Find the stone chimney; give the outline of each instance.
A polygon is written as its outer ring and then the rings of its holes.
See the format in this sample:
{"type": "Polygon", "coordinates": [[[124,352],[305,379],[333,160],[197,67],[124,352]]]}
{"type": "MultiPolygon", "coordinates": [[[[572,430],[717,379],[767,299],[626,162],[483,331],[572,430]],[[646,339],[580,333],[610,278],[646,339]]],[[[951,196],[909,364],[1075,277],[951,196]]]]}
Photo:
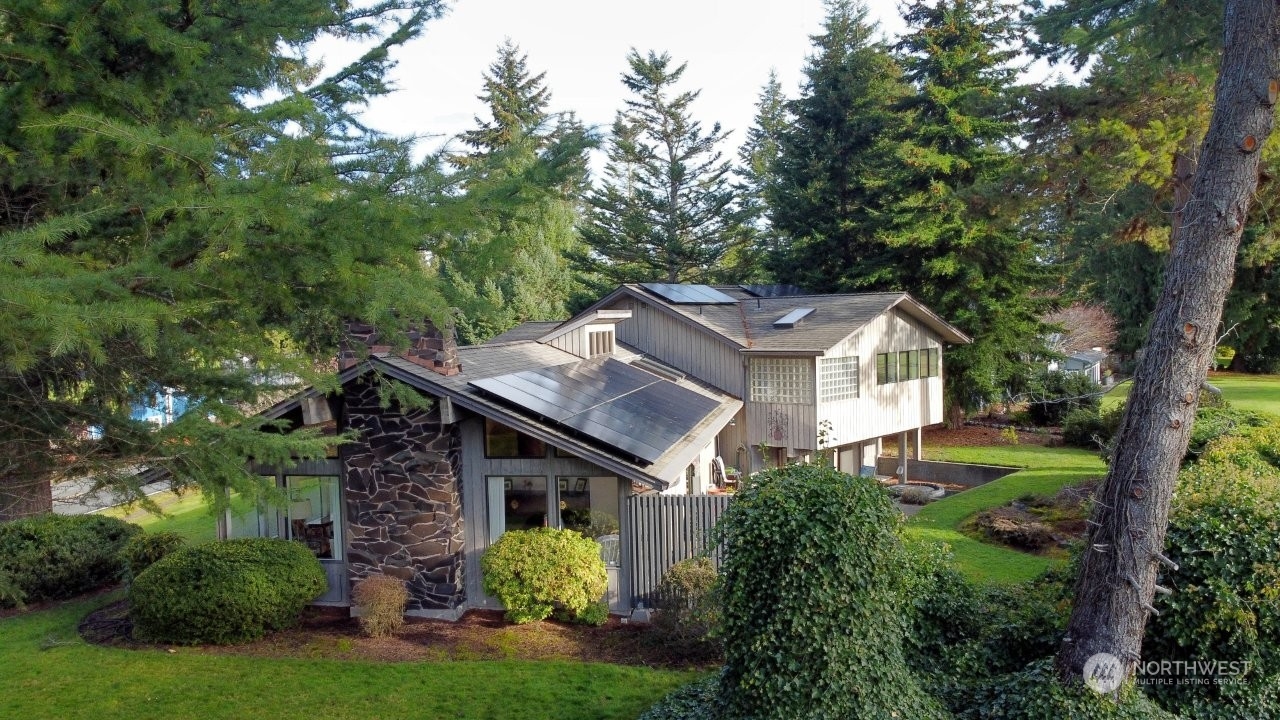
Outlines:
{"type": "MultiPolygon", "coordinates": [[[[400,356],[414,363],[446,376],[456,375],[462,371],[458,353],[455,328],[451,325],[444,333],[428,320],[410,326],[407,332],[409,347],[400,356]]],[[[357,344],[367,347],[369,353],[386,353],[391,351],[391,345],[380,342],[379,334],[371,324],[349,321],[343,324],[345,337],[338,359],[339,371],[352,367],[361,360],[361,355],[353,349],[357,344]]]]}

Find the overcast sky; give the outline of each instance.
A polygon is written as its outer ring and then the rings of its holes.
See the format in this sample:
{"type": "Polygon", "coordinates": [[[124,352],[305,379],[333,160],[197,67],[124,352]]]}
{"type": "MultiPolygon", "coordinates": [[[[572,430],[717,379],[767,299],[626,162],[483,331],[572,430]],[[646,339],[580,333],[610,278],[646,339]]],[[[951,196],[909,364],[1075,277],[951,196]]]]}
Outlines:
{"type": "MultiPolygon", "coordinates": [[[[508,36],[527,53],[530,70],[545,73],[554,111],[574,110],[585,123],[607,130],[626,93],[620,81],[628,49],[664,51],[689,64],[681,88],[702,90],[692,112],[707,127],[716,122],[733,131],[727,150],[738,147],[752,120],[755,102],[771,67],[776,69],[788,95],[795,96],[805,59],[811,49],[810,36],[819,32],[824,15],[822,0],[650,0],[625,2],[604,0],[454,0],[446,16],[428,24],[423,35],[397,53],[399,64],[392,76],[398,91],[373,103],[363,116],[371,126],[398,135],[433,136],[427,143],[433,147],[473,125],[473,117],[484,110],[476,95],[480,92],[483,72],[495,58],[498,47],[508,36]]],[[[903,27],[895,0],[871,0],[868,7],[885,32],[898,33],[903,27]]],[[[344,59],[338,50],[323,50],[331,70],[344,59]]]]}

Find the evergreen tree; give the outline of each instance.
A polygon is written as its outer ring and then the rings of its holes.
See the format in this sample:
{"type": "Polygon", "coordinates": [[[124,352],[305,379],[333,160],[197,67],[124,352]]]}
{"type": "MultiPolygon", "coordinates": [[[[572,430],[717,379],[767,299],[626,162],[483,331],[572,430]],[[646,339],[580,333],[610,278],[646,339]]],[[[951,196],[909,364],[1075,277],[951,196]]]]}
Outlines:
{"type": "Polygon", "coordinates": [[[774,167],[775,181],[765,189],[773,227],[786,241],[769,263],[777,281],[795,284],[819,292],[849,291],[883,287],[892,282],[895,260],[877,236],[888,227],[884,210],[893,194],[885,179],[895,165],[895,141],[904,119],[892,106],[908,91],[901,79],[901,71],[867,19],[866,6],[850,0],[828,0],[824,32],[813,39],[817,51],[807,62],[801,96],[786,105],[793,122],[781,135],[779,153],[774,167]]]}
{"type": "Polygon", "coordinates": [[[1009,64],[1010,17],[996,0],[917,0],[904,8],[910,31],[899,44],[906,78],[916,90],[897,105],[909,118],[898,149],[899,171],[891,177],[896,196],[886,210],[890,225],[882,236],[893,264],[889,272],[896,286],[910,291],[974,338],[973,344],[952,349],[947,359],[947,400],[951,422],[958,422],[964,412],[998,397],[1006,388],[1023,386],[1029,359],[1047,352],[1039,318],[1048,307],[1038,292],[1042,280],[1034,248],[1017,226],[1017,216],[1002,181],[1013,165],[1010,139],[1017,134],[1009,90],[1015,71],[1009,64]]]}
{"type": "Polygon", "coordinates": [[[763,266],[764,259],[776,255],[781,249],[779,238],[773,228],[767,199],[776,180],[776,166],[780,152],[781,137],[789,123],[785,98],[776,71],[772,70],[758,98],[753,125],[748,129],[745,142],[739,150],[740,172],[742,179],[742,199],[752,236],[751,242],[743,247],[738,257],[730,259],[728,264],[739,269],[736,274],[743,280],[767,280],[763,266]]]}
{"type": "Polygon", "coordinates": [[[225,503],[227,484],[256,496],[264,487],[245,470],[247,456],[268,464],[321,455],[327,442],[306,431],[289,435],[257,432],[263,421],[245,417],[265,393],[280,393],[289,377],[321,382],[312,359],[336,351],[343,319],[359,317],[389,328],[439,308],[439,296],[421,282],[418,227],[428,209],[401,193],[417,177],[406,144],[366,130],[350,109],[385,91],[390,49],[412,38],[440,8],[436,1],[243,3],[220,0],[185,3],[14,0],[0,15],[0,339],[0,519],[50,509],[49,481],[87,475],[131,489],[126,469],[140,464],[167,470],[176,485],[198,484],[216,504],[225,503]],[[325,78],[305,57],[305,47],[325,33],[372,43],[365,56],[325,78]],[[191,398],[195,407],[163,430],[129,418],[131,406],[168,386],[191,398]]]}
{"type": "Polygon", "coordinates": [[[591,252],[578,258],[584,270],[596,275],[603,285],[638,281],[695,282],[715,279],[723,275],[722,261],[730,250],[746,240],[745,211],[731,180],[731,166],[718,148],[726,136],[717,122],[707,134],[692,116],[691,107],[700,92],[675,90],[687,66],[674,64],[669,54],[650,52],[645,57],[633,48],[628,57],[629,71],[622,80],[632,95],[613,123],[603,183],[588,196],[589,208],[581,233],[591,252]]]}
{"type": "Polygon", "coordinates": [[[477,128],[464,132],[459,138],[471,151],[448,158],[460,170],[454,180],[464,195],[456,204],[453,221],[439,238],[436,266],[446,298],[459,310],[457,326],[462,342],[479,343],[524,321],[561,319],[568,314],[566,303],[581,288],[568,257],[580,253],[581,242],[575,227],[577,201],[586,182],[586,149],[591,141],[572,115],[555,115],[547,111],[552,97],[544,82],[545,72],[532,76],[527,68],[527,56],[508,40],[484,77],[484,91],[479,97],[489,107],[489,119],[476,118],[477,128]]]}

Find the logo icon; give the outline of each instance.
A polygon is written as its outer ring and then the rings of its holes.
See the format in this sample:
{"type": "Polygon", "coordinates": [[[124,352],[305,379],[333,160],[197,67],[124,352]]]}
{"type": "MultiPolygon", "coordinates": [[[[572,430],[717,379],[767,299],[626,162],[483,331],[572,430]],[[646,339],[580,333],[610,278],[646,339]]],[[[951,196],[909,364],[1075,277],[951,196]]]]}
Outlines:
{"type": "Polygon", "coordinates": [[[1120,660],[1115,656],[1105,652],[1095,654],[1086,661],[1083,670],[1084,683],[1091,689],[1100,694],[1106,694],[1114,692],[1120,687],[1124,674],[1120,660]]]}

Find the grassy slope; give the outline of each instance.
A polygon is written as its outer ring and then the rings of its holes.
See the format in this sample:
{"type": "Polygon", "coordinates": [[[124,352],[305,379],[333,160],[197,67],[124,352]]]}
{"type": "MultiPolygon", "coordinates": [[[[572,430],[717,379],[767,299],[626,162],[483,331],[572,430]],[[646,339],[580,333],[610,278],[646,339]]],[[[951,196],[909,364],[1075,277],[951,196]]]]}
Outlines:
{"type": "Polygon", "coordinates": [[[119,517],[142,526],[149,532],[174,531],[183,535],[191,544],[210,541],[216,538],[216,520],[210,513],[200,494],[193,490],[180,495],[170,492],[162,492],[151,497],[161,508],[165,515],[157,516],[142,508],[112,508],[102,511],[103,514],[119,517]]]}
{"type": "Polygon", "coordinates": [[[928,459],[1022,467],[1027,469],[923,507],[909,522],[907,530],[914,537],[948,543],[954,553],[956,565],[971,578],[986,582],[1017,582],[1033,578],[1049,568],[1053,560],[983,543],[961,534],[958,527],[965,518],[980,510],[1001,505],[1027,494],[1052,494],[1062,487],[1104,475],[1106,466],[1095,453],[1075,449],[1020,445],[996,447],[925,447],[928,459]]]}
{"type": "Polygon", "coordinates": [[[488,662],[395,663],[294,659],[286,660],[203,654],[183,648],[174,653],[109,649],[84,644],[75,633],[78,621],[100,601],[89,600],[0,620],[0,667],[4,668],[4,692],[0,693],[0,718],[39,718],[144,719],[285,717],[375,719],[418,717],[458,719],[631,719],[671,689],[697,678],[697,673],[569,662],[494,661],[488,662]],[[72,644],[49,647],[51,639],[72,644]]]}
{"type": "MultiPolygon", "coordinates": [[[[1235,407],[1280,416],[1280,375],[1250,375],[1234,373],[1214,373],[1209,377],[1209,382],[1222,390],[1225,398],[1235,407]]],[[[1103,407],[1108,408],[1118,404],[1127,398],[1133,383],[1127,382],[1116,387],[1103,398],[1103,407]]]]}

